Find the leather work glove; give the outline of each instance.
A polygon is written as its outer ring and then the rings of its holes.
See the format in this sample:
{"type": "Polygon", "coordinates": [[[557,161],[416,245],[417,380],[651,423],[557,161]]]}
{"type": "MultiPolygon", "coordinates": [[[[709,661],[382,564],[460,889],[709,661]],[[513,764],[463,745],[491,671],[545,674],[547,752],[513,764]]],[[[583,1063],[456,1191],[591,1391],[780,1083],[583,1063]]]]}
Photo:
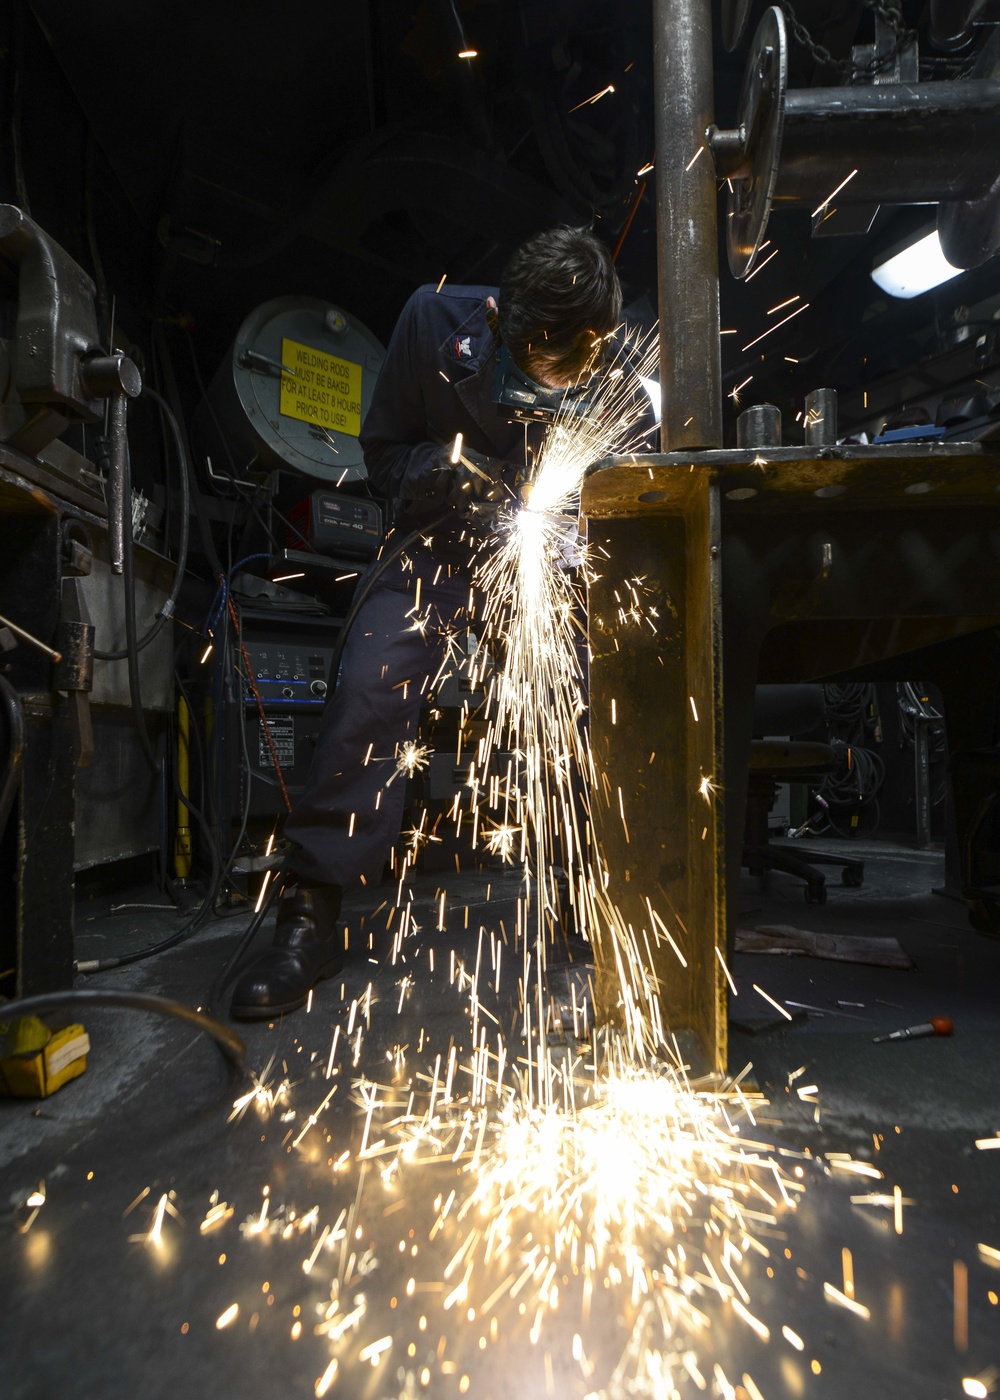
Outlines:
{"type": "Polygon", "coordinates": [[[580,514],[563,514],[558,522],[554,543],[558,552],[561,566],[565,569],[579,567],[583,564],[586,542],[585,528],[581,526],[580,514]]]}
{"type": "Polygon", "coordinates": [[[549,514],[545,517],[549,524],[546,541],[561,569],[566,570],[581,567],[584,562],[586,546],[586,533],[578,514],[560,512],[549,514]]]}
{"type": "Polygon", "coordinates": [[[445,499],[449,504],[457,506],[472,506],[501,505],[508,499],[509,493],[504,482],[504,471],[510,465],[502,459],[492,458],[463,446],[458,462],[452,462],[450,449],[442,450],[442,466],[449,470],[450,478],[445,494],[445,499]]]}

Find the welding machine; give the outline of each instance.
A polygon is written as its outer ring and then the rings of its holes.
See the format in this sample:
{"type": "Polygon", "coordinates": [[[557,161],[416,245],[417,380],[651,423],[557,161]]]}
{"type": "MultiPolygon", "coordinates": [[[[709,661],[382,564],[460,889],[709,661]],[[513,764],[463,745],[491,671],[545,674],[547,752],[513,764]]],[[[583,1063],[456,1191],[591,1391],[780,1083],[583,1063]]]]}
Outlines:
{"type": "Polygon", "coordinates": [[[375,500],[319,489],[303,499],[289,512],[287,538],[290,547],[305,541],[318,553],[340,558],[366,560],[376,552],[382,533],[382,513],[375,500]]]}
{"type": "Polygon", "coordinates": [[[236,603],[242,647],[239,671],[216,677],[216,692],[224,701],[216,710],[216,723],[221,726],[223,765],[219,775],[219,841],[226,850],[244,818],[272,824],[286,813],[282,782],[292,803],[301,793],[311,764],[328,691],[333,654],[343,617],[332,616],[326,608],[315,604],[312,612],[290,611],[287,606],[261,607],[262,599],[236,603]],[[282,770],[279,781],[274,760],[282,770]]]}

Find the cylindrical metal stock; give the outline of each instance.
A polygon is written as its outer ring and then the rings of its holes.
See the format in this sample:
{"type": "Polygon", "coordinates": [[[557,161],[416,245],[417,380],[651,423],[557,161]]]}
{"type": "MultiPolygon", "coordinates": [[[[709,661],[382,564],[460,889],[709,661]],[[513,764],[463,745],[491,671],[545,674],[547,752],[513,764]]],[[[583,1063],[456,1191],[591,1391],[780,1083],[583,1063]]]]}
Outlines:
{"type": "Polygon", "coordinates": [[[722,411],[717,238],[717,197],[714,165],[705,136],[714,119],[711,8],[704,0],[654,0],[654,73],[656,120],[656,180],[662,409],[661,418],[662,451],[722,446],[722,411]]]}

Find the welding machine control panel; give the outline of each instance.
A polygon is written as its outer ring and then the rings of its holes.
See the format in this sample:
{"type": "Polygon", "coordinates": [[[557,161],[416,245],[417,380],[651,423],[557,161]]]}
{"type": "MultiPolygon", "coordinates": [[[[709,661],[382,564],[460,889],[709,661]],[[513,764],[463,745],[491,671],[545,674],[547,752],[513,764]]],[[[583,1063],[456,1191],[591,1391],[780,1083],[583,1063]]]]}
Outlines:
{"type": "MultiPolygon", "coordinates": [[[[333,647],[320,646],[313,640],[305,643],[287,643],[246,642],[246,648],[261,699],[266,707],[299,707],[321,708],[326,700],[333,647]]],[[[244,681],[244,703],[252,708],[256,703],[249,681],[244,681]]]]}

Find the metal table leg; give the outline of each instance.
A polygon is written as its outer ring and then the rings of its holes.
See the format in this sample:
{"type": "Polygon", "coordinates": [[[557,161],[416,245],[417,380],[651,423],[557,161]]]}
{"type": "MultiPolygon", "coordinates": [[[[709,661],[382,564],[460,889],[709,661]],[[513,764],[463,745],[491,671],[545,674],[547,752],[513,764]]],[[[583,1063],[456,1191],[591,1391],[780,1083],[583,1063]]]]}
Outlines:
{"type": "MultiPolygon", "coordinates": [[[[708,471],[678,471],[681,499],[635,518],[590,519],[590,540],[600,576],[590,587],[591,737],[599,786],[593,801],[595,836],[610,878],[609,894],[637,935],[646,928],[664,1021],[696,1073],[726,1067],[726,987],[719,954],[725,949],[726,907],[721,795],[713,791],[722,774],[722,700],[718,490],[708,471]],[[623,624],[619,614],[626,580],[633,580],[643,602],[644,619],[623,624]],[[647,898],[670,929],[687,964],[685,968],[666,941],[655,942],[647,898]]],[[[608,947],[597,950],[596,1011],[598,1023],[621,1020],[619,984],[608,947]]]]}

